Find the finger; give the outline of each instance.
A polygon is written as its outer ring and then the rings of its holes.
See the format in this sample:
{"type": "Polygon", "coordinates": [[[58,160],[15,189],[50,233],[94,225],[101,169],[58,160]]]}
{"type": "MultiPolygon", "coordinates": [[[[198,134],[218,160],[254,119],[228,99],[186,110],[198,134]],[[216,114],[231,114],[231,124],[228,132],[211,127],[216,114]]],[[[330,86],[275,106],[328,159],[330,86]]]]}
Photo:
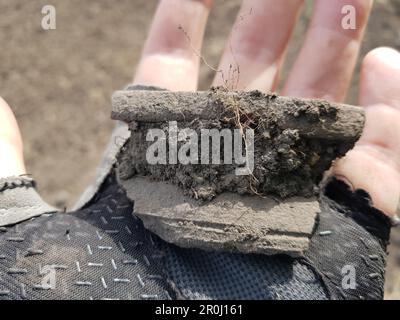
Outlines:
{"type": "Polygon", "coordinates": [[[360,77],[361,80],[359,94],[359,98],[360,104],[366,106],[381,103],[400,109],[400,94],[399,90],[400,78],[400,54],[397,50],[390,48],[378,48],[371,51],[364,59],[360,77]],[[390,79],[390,82],[382,82],[383,79],[390,79]]]}
{"type": "Polygon", "coordinates": [[[248,90],[257,89],[265,91],[274,90],[277,82],[279,71],[288,42],[296,21],[303,2],[303,0],[287,0],[283,1],[269,0],[244,0],[243,4],[240,10],[226,47],[218,69],[222,71],[217,73],[213,85],[233,87],[239,90],[248,90]]]}
{"type": "Polygon", "coordinates": [[[11,176],[17,176],[26,173],[23,158],[23,153],[22,140],[16,120],[8,104],[0,97],[0,178],[3,178],[11,176]]]}
{"type": "Polygon", "coordinates": [[[153,85],[172,90],[192,91],[197,89],[200,54],[204,32],[212,0],[162,0],[159,5],[154,18],[134,79],[134,84],[149,85],[153,85]]]}
{"type": "Polygon", "coordinates": [[[356,62],[362,37],[368,20],[372,5],[372,0],[340,0],[334,1],[316,0],[314,7],[311,23],[303,46],[289,75],[283,91],[284,95],[301,97],[322,98],[333,101],[344,101],[356,62]],[[354,27],[350,23],[354,21],[354,27]]]}
{"type": "Polygon", "coordinates": [[[363,63],[360,81],[360,103],[366,106],[366,123],[362,137],[353,150],[347,154],[345,158],[338,161],[332,169],[333,174],[343,177],[352,184],[354,188],[366,190],[371,196],[375,206],[389,215],[398,214],[400,194],[400,84],[400,53],[394,50],[386,48],[374,50],[368,54],[363,63]]]}

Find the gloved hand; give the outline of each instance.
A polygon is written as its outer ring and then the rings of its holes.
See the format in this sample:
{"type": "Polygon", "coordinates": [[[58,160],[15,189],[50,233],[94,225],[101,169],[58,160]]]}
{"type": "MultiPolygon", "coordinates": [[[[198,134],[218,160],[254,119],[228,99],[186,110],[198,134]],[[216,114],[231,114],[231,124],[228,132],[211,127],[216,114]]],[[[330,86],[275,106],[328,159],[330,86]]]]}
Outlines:
{"type": "MultiPolygon", "coordinates": [[[[162,241],[143,228],[141,222],[132,215],[132,205],[115,179],[113,168],[120,145],[115,145],[115,137],[122,137],[122,143],[130,136],[125,126],[118,124],[95,183],[84,193],[76,212],[69,214],[53,214],[56,210],[45,204],[35,192],[33,180],[25,176],[20,135],[13,114],[4,100],[0,101],[0,221],[3,226],[0,230],[0,268],[7,275],[0,284],[0,297],[23,298],[228,298],[288,299],[383,298],[384,269],[390,225],[398,210],[400,187],[400,128],[396,125],[400,120],[400,99],[398,87],[400,75],[400,54],[393,49],[381,48],[371,51],[364,60],[360,77],[360,105],[365,106],[367,120],[363,136],[352,151],[344,158],[336,162],[329,174],[336,177],[328,181],[321,198],[322,205],[319,223],[312,238],[310,248],[303,258],[295,259],[284,256],[264,256],[210,252],[178,248],[162,241]],[[37,272],[44,264],[55,272],[56,283],[43,283],[37,272]]],[[[285,95],[342,101],[346,94],[371,6],[371,0],[316,1],[310,28],[303,46],[281,93],[285,95]],[[341,24],[343,5],[353,4],[357,13],[357,29],[344,30],[341,24]]],[[[302,4],[302,0],[293,0],[290,5],[270,0],[245,0],[216,74],[214,85],[222,85],[241,90],[257,89],[264,91],[276,90],[279,74],[288,40],[302,4]]],[[[164,0],[160,3],[134,79],[134,84],[162,87],[171,90],[196,90],[202,39],[211,1],[164,0]]]]}

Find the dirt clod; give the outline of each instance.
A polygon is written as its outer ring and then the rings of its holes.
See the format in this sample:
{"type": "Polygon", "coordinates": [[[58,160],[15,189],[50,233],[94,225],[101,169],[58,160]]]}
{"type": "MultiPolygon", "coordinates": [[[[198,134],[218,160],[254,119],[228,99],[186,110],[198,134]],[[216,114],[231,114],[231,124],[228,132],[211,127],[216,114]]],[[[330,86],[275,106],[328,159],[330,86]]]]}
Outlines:
{"type": "Polygon", "coordinates": [[[307,248],[319,209],[319,204],[316,196],[318,183],[335,158],[342,156],[351,148],[360,135],[364,124],[364,114],[361,108],[334,104],[318,100],[303,100],[267,95],[257,91],[249,92],[232,92],[215,89],[209,92],[198,92],[194,93],[158,91],[119,91],[113,95],[113,118],[127,122],[130,126],[131,136],[121,153],[118,163],[118,173],[121,184],[135,204],[135,214],[140,217],[146,227],[166,241],[180,246],[208,250],[236,251],[247,253],[302,255],[307,248]],[[228,162],[233,154],[224,155],[226,150],[235,150],[238,144],[242,148],[238,155],[254,154],[254,167],[244,175],[237,174],[243,167],[243,162],[228,162]],[[231,139],[218,137],[201,144],[205,130],[221,133],[225,131],[231,139]],[[174,157],[182,151],[186,157],[194,155],[192,163],[174,163],[174,157]],[[156,142],[162,145],[153,155],[158,159],[153,164],[146,155],[156,142]],[[193,149],[185,147],[192,138],[200,143],[193,149]],[[219,156],[223,155],[223,160],[218,165],[218,159],[209,164],[215,152],[219,156]],[[153,135],[152,129],[158,132],[157,140],[153,135]],[[252,132],[254,139],[248,139],[248,132],[252,132]],[[204,155],[208,160],[202,163],[204,155]]]}
{"type": "MultiPolygon", "coordinates": [[[[210,92],[180,93],[157,91],[119,91],[113,95],[113,118],[129,122],[132,134],[130,141],[122,155],[120,175],[125,179],[135,175],[148,176],[155,180],[166,181],[175,184],[184,190],[185,194],[193,198],[205,201],[211,200],[217,195],[227,191],[245,195],[274,196],[281,198],[296,196],[310,197],[315,194],[316,188],[323,174],[335,159],[342,156],[352,147],[361,134],[364,123],[364,114],[361,108],[345,105],[333,104],[320,100],[307,100],[279,97],[273,94],[264,94],[258,91],[246,92],[229,92],[216,88],[210,92]],[[178,132],[188,128],[195,131],[199,140],[204,130],[238,129],[242,134],[242,155],[246,155],[245,131],[251,129],[254,133],[254,169],[249,175],[237,175],[236,170],[244,164],[228,163],[223,157],[225,140],[221,138],[220,143],[221,164],[170,164],[167,160],[165,164],[149,164],[146,158],[146,152],[155,141],[146,141],[146,136],[150,129],[160,129],[166,133],[165,138],[168,142],[171,135],[170,126],[175,120],[178,132]]],[[[178,150],[187,143],[187,138],[177,142],[178,150]]],[[[210,139],[210,151],[216,142],[210,139]]],[[[170,147],[167,142],[167,155],[170,147]]]]}

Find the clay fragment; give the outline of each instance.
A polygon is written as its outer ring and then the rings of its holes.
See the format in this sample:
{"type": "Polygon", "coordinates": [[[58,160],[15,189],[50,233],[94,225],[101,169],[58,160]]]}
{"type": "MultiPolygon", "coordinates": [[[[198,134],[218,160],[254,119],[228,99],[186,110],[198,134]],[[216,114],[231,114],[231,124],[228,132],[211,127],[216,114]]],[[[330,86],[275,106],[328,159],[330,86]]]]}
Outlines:
{"type": "Polygon", "coordinates": [[[150,230],[166,241],[182,247],[245,253],[272,254],[284,253],[294,257],[299,256],[308,248],[309,238],[313,229],[316,215],[319,211],[319,204],[316,198],[309,198],[295,197],[283,200],[278,203],[273,198],[265,197],[244,196],[231,193],[224,193],[216,197],[213,201],[199,205],[198,201],[184,195],[182,190],[176,186],[165,182],[153,181],[146,177],[135,177],[121,182],[129,197],[135,201],[135,213],[143,222],[146,228],[150,230]]]}
{"type": "Polygon", "coordinates": [[[324,100],[312,99],[302,99],[279,96],[272,94],[264,94],[258,91],[244,92],[228,92],[216,90],[212,91],[184,92],[128,90],[124,91],[116,91],[112,98],[112,118],[129,123],[133,122],[156,123],[171,121],[188,122],[198,119],[205,120],[222,119],[222,116],[228,117],[230,111],[227,107],[233,100],[240,105],[240,109],[250,117],[261,117],[279,122],[280,129],[296,129],[302,135],[314,138],[348,140],[352,141],[361,135],[365,120],[364,111],[359,107],[328,102],[324,100]]]}
{"type": "MultiPolygon", "coordinates": [[[[208,92],[118,91],[113,96],[113,118],[129,123],[131,136],[118,160],[118,175],[130,198],[135,201],[135,212],[143,221],[146,227],[165,240],[184,247],[193,247],[208,250],[222,250],[268,254],[283,253],[294,256],[301,255],[307,248],[319,209],[317,198],[319,183],[324,173],[336,158],[343,156],[352,147],[361,135],[365,120],[364,111],[358,107],[331,103],[321,100],[296,99],[257,92],[231,92],[215,89],[208,92]],[[148,129],[160,129],[166,131],[171,122],[176,122],[178,130],[189,128],[200,134],[203,129],[250,129],[254,131],[254,170],[247,177],[234,174],[239,167],[235,163],[225,164],[149,164],[145,154],[152,142],[145,141],[148,129]]],[[[226,140],[221,139],[221,150],[226,140]]]]}
{"type": "MultiPolygon", "coordinates": [[[[344,155],[354,144],[361,134],[364,123],[364,111],[358,107],[334,104],[319,100],[302,100],[263,94],[259,92],[229,92],[217,91],[195,93],[158,91],[119,91],[113,95],[113,118],[129,123],[132,134],[123,157],[120,162],[120,176],[127,178],[134,175],[151,176],[154,180],[169,181],[185,190],[185,194],[204,201],[209,201],[219,194],[228,191],[244,194],[253,194],[285,198],[293,196],[309,197],[315,195],[315,187],[321,179],[324,172],[330,167],[333,160],[344,155]],[[170,121],[176,121],[178,130],[193,129],[201,137],[203,130],[235,130],[240,126],[246,133],[248,128],[254,131],[254,168],[248,176],[238,175],[236,170],[241,168],[235,162],[219,164],[170,164],[170,157],[162,165],[149,164],[146,153],[154,141],[146,141],[146,135],[150,129],[161,129],[166,133],[165,140],[169,140],[170,121]]],[[[210,139],[209,150],[217,143],[221,143],[221,150],[225,150],[225,140],[221,138],[218,142],[210,139]]],[[[178,147],[183,145],[186,141],[182,141],[178,147]]]]}

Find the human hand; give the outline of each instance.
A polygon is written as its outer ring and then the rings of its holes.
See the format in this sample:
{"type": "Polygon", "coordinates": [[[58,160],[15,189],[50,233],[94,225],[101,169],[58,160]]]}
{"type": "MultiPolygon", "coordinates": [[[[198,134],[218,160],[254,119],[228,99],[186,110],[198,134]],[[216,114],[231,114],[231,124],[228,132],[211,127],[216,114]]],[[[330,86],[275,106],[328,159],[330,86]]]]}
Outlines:
{"type": "Polygon", "coordinates": [[[0,97],[0,179],[3,178],[13,176],[18,176],[26,173],[23,158],[23,151],[22,140],[16,120],[8,104],[0,97]]]}
{"type": "MultiPolygon", "coordinates": [[[[361,188],[369,192],[376,207],[389,215],[395,214],[400,188],[400,152],[399,148],[400,130],[396,124],[400,119],[400,97],[396,90],[400,75],[400,54],[392,49],[383,48],[370,52],[364,60],[360,79],[360,105],[366,107],[367,121],[363,136],[355,148],[344,158],[336,162],[330,173],[348,182],[354,189],[361,188]]],[[[303,46],[281,93],[283,95],[343,101],[354,69],[362,36],[372,4],[371,0],[345,0],[331,1],[317,0],[310,28],[303,46]],[[344,30],[341,26],[341,7],[346,4],[352,4],[357,10],[357,30],[344,30]]],[[[230,73],[230,66],[240,67],[240,76],[234,84],[237,90],[249,90],[276,91],[279,74],[288,42],[303,1],[299,0],[276,1],[272,0],[245,0],[238,18],[239,24],[233,30],[212,85],[227,85],[225,75],[230,73]]],[[[200,50],[211,1],[163,0],[159,6],[134,80],[135,84],[158,86],[173,90],[196,90],[201,57],[200,50]]],[[[358,274],[365,276],[383,274],[388,227],[384,226],[384,237],[369,231],[356,219],[346,218],[348,223],[341,223],[342,215],[330,208],[323,208],[318,228],[311,240],[311,245],[306,257],[316,269],[324,273],[324,268],[335,272],[334,277],[323,280],[338,289],[342,275],[340,268],[349,263],[357,267],[358,274]],[[363,259],[377,254],[384,258],[366,265],[363,259]],[[333,227],[336,231],[329,237],[320,237],[319,231],[325,231],[333,227]],[[339,251],[335,247],[345,244],[339,251]]],[[[8,105],[0,98],[0,178],[26,174],[23,161],[21,137],[14,117],[8,105]]],[[[100,218],[116,213],[105,209],[102,215],[54,215],[56,219],[93,219],[94,223],[85,223],[83,227],[93,227],[89,233],[93,234],[106,228],[100,218]]],[[[381,297],[383,293],[383,276],[378,279],[368,279],[360,284],[365,293],[373,297],[381,297]],[[374,284],[371,290],[370,283],[374,284]]],[[[101,201],[109,198],[108,190],[96,190],[97,197],[87,208],[99,211],[97,205],[102,206],[101,201]],[[108,196],[100,197],[105,191],[108,196]]],[[[236,255],[226,258],[242,273],[243,264],[241,259],[247,259],[246,255],[240,257],[236,255]]],[[[63,246],[64,253],[62,257],[67,264],[76,253],[74,246],[63,246]]],[[[264,274],[283,268],[269,268],[269,264],[259,263],[257,268],[264,274]]],[[[30,217],[54,210],[42,205],[37,212],[30,212],[30,217]]],[[[197,252],[195,256],[201,261],[210,257],[204,252],[197,252]]],[[[201,278],[202,273],[194,273],[197,282],[210,281],[201,278]]],[[[272,263],[280,257],[265,257],[265,262],[272,263]]],[[[87,246],[79,248],[82,257],[86,256],[87,246]]],[[[216,279],[221,287],[226,288],[225,279],[216,279]]],[[[182,264],[196,265],[189,259],[182,259],[182,264]]],[[[127,204],[126,218],[131,215],[132,208],[127,204]]],[[[300,295],[316,291],[307,287],[300,295]]],[[[125,238],[127,243],[132,243],[132,234],[125,238]]],[[[24,190],[15,190],[15,194],[23,194],[24,190]]],[[[114,182],[109,182],[111,190],[115,187],[114,182]]],[[[218,271],[226,273],[223,265],[218,271]]],[[[26,220],[26,216],[12,223],[26,220]]],[[[144,269],[147,263],[139,261],[144,269]]],[[[52,239],[44,244],[53,245],[52,239]]],[[[30,237],[28,230],[23,236],[30,237]]],[[[381,226],[381,221],[372,223],[381,226]]],[[[172,250],[181,250],[174,246],[172,250]]],[[[256,266],[249,264],[252,270],[256,266]]],[[[235,276],[235,281],[242,281],[235,276]]],[[[47,225],[42,223],[39,228],[47,225]]]]}
{"type": "MultiPolygon", "coordinates": [[[[375,206],[389,215],[396,214],[400,192],[400,128],[397,124],[400,120],[400,97],[398,85],[400,77],[400,54],[393,49],[381,48],[372,51],[364,59],[360,79],[360,105],[366,107],[367,121],[363,136],[352,151],[344,158],[336,162],[330,173],[346,181],[355,189],[361,188],[369,193],[375,206]]],[[[330,1],[316,0],[312,20],[302,48],[285,84],[281,94],[291,96],[326,99],[339,102],[344,100],[354,68],[363,34],[372,5],[372,0],[350,0],[330,1]],[[346,4],[354,5],[357,13],[357,29],[346,30],[341,27],[341,8],[346,4]]],[[[213,85],[225,85],[223,75],[229,74],[231,66],[240,66],[240,74],[236,86],[238,90],[276,91],[279,75],[290,36],[303,3],[303,0],[288,0],[284,2],[269,0],[245,0],[239,13],[237,23],[227,44],[214,80],[213,85]]],[[[212,1],[165,0],[160,3],[134,79],[135,84],[153,85],[173,90],[196,90],[201,57],[200,52],[206,23],[212,1]]],[[[14,116],[5,101],[0,99],[0,178],[25,173],[22,155],[22,142],[14,116]]]]}
{"type": "MultiPolygon", "coordinates": [[[[375,207],[391,216],[397,212],[400,194],[400,103],[400,54],[393,49],[381,48],[372,51],[364,58],[360,77],[359,104],[365,108],[367,118],[363,136],[352,151],[344,158],[335,163],[330,173],[345,181],[355,189],[362,189],[368,192],[375,207]]],[[[327,99],[331,101],[342,102],[345,98],[355,66],[364,31],[372,5],[372,0],[348,0],[332,1],[316,0],[311,23],[302,48],[280,94],[299,97],[327,99]],[[356,11],[356,30],[346,30],[342,28],[342,8],[346,5],[353,5],[356,11]]],[[[276,91],[278,86],[279,75],[290,36],[303,3],[299,0],[276,1],[272,0],[244,0],[234,28],[227,44],[214,80],[213,86],[224,85],[231,68],[241,68],[235,89],[246,90],[276,91]]],[[[161,2],[156,15],[134,79],[135,84],[153,85],[177,91],[197,90],[201,45],[211,1],[194,1],[166,0],[161,2]]]]}

